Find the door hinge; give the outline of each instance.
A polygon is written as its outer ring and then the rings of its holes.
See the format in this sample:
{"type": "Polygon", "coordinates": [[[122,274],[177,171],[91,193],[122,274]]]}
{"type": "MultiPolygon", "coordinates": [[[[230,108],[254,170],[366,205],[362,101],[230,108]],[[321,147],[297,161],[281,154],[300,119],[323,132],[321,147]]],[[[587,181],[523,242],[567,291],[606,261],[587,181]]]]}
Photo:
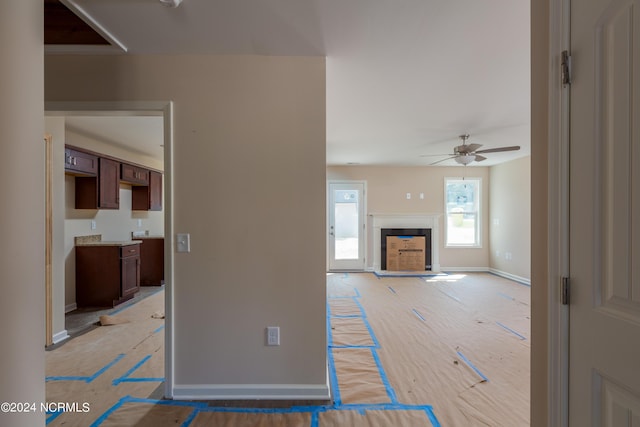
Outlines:
{"type": "Polygon", "coordinates": [[[562,51],[561,66],[561,80],[563,86],[571,85],[572,81],[572,58],[568,51],[562,51]]]}
{"type": "Polygon", "coordinates": [[[562,305],[569,305],[570,299],[570,282],[569,277],[562,277],[561,284],[561,301],[562,305]]]}

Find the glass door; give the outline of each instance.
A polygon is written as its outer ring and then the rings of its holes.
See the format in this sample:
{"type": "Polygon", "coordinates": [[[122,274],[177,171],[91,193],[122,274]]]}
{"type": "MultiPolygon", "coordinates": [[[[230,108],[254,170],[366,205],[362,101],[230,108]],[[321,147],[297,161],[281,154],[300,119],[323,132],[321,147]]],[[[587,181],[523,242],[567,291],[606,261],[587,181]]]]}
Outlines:
{"type": "Polygon", "coordinates": [[[364,270],[365,261],[364,252],[364,183],[360,182],[352,183],[329,183],[329,222],[328,226],[329,242],[329,270],[364,270]]]}

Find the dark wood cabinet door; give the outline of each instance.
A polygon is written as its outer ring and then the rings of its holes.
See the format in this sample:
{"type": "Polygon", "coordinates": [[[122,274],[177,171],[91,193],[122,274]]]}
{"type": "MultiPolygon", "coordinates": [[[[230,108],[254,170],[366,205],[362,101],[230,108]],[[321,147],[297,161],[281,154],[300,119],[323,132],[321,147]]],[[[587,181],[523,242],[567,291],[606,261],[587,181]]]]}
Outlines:
{"type": "Polygon", "coordinates": [[[121,279],[121,293],[122,297],[126,297],[139,291],[140,273],[140,256],[132,256],[134,257],[122,258],[121,263],[122,278],[121,279]]]}
{"type": "Polygon", "coordinates": [[[150,171],[147,169],[125,163],[123,163],[121,167],[121,173],[120,180],[127,183],[134,185],[149,185],[149,177],[150,171]]]}
{"type": "Polygon", "coordinates": [[[150,174],[149,197],[149,210],[154,211],[158,211],[162,210],[162,174],[151,170],[150,174]]]}
{"type": "Polygon", "coordinates": [[[99,158],[99,183],[98,187],[99,197],[98,209],[119,209],[119,189],[120,163],[113,160],[104,158],[99,158]]]}
{"type": "Polygon", "coordinates": [[[154,171],[149,171],[149,186],[132,186],[132,209],[137,210],[158,211],[162,210],[162,174],[154,171]]]}
{"type": "Polygon", "coordinates": [[[140,286],[161,286],[164,282],[164,238],[138,238],[144,242],[140,246],[141,273],[140,280],[140,286]]]}
{"type": "Polygon", "coordinates": [[[65,147],[65,171],[75,175],[88,176],[96,176],[98,172],[98,157],[92,154],[65,147]]]}

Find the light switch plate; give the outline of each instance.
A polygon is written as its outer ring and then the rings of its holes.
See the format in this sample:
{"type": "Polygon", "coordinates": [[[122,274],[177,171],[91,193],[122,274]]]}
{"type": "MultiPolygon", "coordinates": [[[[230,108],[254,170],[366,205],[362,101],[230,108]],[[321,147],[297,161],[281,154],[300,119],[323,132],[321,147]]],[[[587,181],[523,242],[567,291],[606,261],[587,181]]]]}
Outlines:
{"type": "Polygon", "coordinates": [[[186,253],[190,252],[190,234],[186,233],[178,233],[177,236],[177,252],[186,253]]]}

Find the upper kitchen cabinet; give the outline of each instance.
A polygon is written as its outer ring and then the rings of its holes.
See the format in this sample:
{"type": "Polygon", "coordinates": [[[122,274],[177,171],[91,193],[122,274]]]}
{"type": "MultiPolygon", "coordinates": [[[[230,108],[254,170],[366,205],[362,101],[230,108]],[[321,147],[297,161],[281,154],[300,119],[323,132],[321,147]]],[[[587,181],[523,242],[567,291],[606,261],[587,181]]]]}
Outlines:
{"type": "Polygon", "coordinates": [[[65,172],[76,175],[80,175],[97,176],[98,170],[98,158],[96,155],[77,150],[71,147],[65,147],[65,172]]]}
{"type": "Polygon", "coordinates": [[[132,210],[162,211],[162,172],[128,162],[120,159],[71,146],[65,146],[65,173],[75,176],[75,209],[119,209],[120,183],[130,184],[132,189],[132,210]]]}
{"type": "Polygon", "coordinates": [[[139,210],[158,211],[162,210],[162,174],[156,171],[148,170],[149,184],[146,186],[132,186],[132,210],[139,210]]]}
{"type": "Polygon", "coordinates": [[[145,186],[149,185],[149,178],[150,170],[126,163],[122,163],[121,168],[121,174],[120,181],[133,185],[141,185],[145,186]]]}
{"type": "Polygon", "coordinates": [[[120,163],[114,160],[100,157],[98,160],[98,177],[76,177],[75,182],[76,189],[75,194],[75,205],[76,209],[119,209],[120,173],[120,163]]]}

